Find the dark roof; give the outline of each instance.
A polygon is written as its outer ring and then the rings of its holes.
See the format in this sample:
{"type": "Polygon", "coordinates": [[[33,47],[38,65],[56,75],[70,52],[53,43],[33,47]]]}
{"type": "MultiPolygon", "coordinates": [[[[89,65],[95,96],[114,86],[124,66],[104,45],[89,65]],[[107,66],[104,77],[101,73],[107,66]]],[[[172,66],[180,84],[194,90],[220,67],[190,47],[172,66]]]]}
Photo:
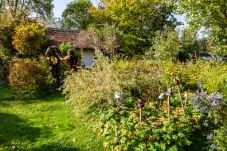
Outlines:
{"type": "Polygon", "coordinates": [[[76,30],[66,30],[60,29],[50,28],[46,30],[45,35],[48,41],[48,45],[59,45],[63,43],[70,42],[74,48],[75,49],[80,49],[81,45],[84,49],[94,49],[94,47],[92,43],[92,36],[94,35],[93,33],[89,33],[84,31],[76,30]]]}

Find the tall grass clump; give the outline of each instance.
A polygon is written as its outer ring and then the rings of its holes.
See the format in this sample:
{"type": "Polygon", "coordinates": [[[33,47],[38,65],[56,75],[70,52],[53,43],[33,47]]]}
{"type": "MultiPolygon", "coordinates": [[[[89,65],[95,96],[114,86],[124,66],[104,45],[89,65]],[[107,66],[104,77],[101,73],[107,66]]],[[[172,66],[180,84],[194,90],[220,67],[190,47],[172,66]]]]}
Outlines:
{"type": "Polygon", "coordinates": [[[74,103],[79,110],[81,107],[88,106],[94,104],[100,105],[105,102],[111,103],[111,101],[113,97],[113,93],[118,90],[119,91],[120,89],[117,84],[116,81],[113,80],[114,76],[113,67],[115,63],[115,62],[109,60],[103,56],[99,50],[96,50],[96,54],[97,58],[96,62],[96,66],[95,68],[91,68],[87,70],[80,70],[79,72],[75,72],[71,75],[67,76],[64,82],[64,88],[63,93],[67,93],[68,101],[74,103]]]}
{"type": "Polygon", "coordinates": [[[115,91],[122,93],[122,97],[127,96],[132,96],[135,98],[141,98],[147,100],[151,97],[157,92],[158,88],[157,80],[154,78],[158,77],[152,75],[156,73],[155,72],[152,67],[146,69],[141,63],[135,60],[130,61],[118,60],[111,60],[104,56],[103,55],[100,50],[96,50],[95,54],[97,57],[95,64],[96,66],[91,68],[87,70],[81,70],[69,76],[67,76],[64,82],[64,91],[62,92],[67,93],[68,101],[74,103],[77,108],[81,109],[85,106],[96,105],[100,107],[104,104],[112,104],[116,103],[114,96],[115,91]]]}

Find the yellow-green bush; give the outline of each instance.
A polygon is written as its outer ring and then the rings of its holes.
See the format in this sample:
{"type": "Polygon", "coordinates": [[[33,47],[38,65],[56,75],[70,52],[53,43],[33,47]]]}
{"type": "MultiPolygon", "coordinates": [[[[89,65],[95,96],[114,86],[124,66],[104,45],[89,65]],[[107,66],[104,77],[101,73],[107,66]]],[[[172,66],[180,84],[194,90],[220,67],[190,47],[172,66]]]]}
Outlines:
{"type": "Polygon", "coordinates": [[[45,43],[45,35],[44,33],[46,29],[43,27],[42,27],[37,23],[24,23],[26,24],[21,24],[15,28],[15,35],[13,36],[13,40],[12,42],[14,47],[20,54],[27,55],[35,55],[39,54],[39,50],[40,52],[42,47],[45,43]]]}
{"type": "Polygon", "coordinates": [[[196,63],[189,62],[185,64],[168,62],[158,65],[162,73],[161,75],[161,79],[160,79],[162,83],[166,87],[170,87],[174,85],[173,82],[173,77],[178,76],[180,80],[180,84],[184,86],[185,90],[189,90],[187,89],[193,90],[198,89],[197,84],[200,80],[202,82],[203,88],[207,90],[209,93],[218,92],[226,92],[226,80],[225,80],[227,76],[227,65],[225,64],[218,64],[214,62],[207,62],[200,60],[196,63]],[[176,72],[176,75],[173,75],[173,72],[176,72]]]}
{"type": "Polygon", "coordinates": [[[46,80],[45,77],[47,76],[46,71],[40,63],[35,60],[27,59],[15,59],[11,61],[10,73],[8,78],[11,86],[20,92],[35,92],[39,90],[41,86],[45,81],[46,80]]]}

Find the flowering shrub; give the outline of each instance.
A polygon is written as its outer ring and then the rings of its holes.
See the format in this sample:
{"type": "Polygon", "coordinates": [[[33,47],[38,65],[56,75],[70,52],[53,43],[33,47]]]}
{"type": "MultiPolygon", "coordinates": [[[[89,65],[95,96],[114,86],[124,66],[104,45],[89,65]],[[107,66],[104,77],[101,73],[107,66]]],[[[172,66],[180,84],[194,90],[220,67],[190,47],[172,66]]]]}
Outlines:
{"type": "Polygon", "coordinates": [[[110,106],[108,108],[101,110],[99,115],[100,117],[99,122],[95,125],[94,130],[99,136],[103,136],[105,138],[104,147],[108,150],[175,150],[209,150],[221,148],[219,144],[224,144],[225,140],[215,133],[223,124],[223,118],[221,113],[226,106],[226,103],[223,95],[219,93],[208,94],[207,92],[198,92],[190,95],[190,101],[185,98],[186,116],[184,117],[179,97],[175,92],[171,98],[171,107],[170,121],[168,118],[168,104],[164,101],[156,101],[156,100],[147,102],[142,113],[143,120],[140,123],[139,116],[139,110],[134,99],[130,97],[123,100],[120,107],[110,106]]]}
{"type": "Polygon", "coordinates": [[[132,98],[127,98],[129,99],[124,100],[121,108],[112,107],[106,110],[100,112],[100,118],[98,123],[93,130],[99,135],[105,137],[106,140],[103,145],[108,150],[153,150],[151,151],[160,150],[183,150],[187,146],[191,145],[192,141],[193,133],[196,129],[200,129],[201,127],[199,123],[202,117],[199,112],[192,112],[192,110],[187,110],[187,115],[185,118],[182,113],[182,109],[178,103],[176,98],[174,101],[176,105],[171,107],[171,120],[169,121],[167,117],[167,105],[164,100],[161,104],[161,108],[158,101],[154,101],[147,104],[142,113],[143,117],[143,120],[140,124],[139,119],[139,112],[138,108],[134,102],[132,98]]]}
{"type": "Polygon", "coordinates": [[[222,134],[227,134],[225,130],[223,129],[226,122],[226,112],[225,110],[227,106],[227,102],[224,98],[224,95],[220,93],[215,93],[209,94],[205,91],[200,91],[202,92],[198,92],[194,93],[190,100],[193,104],[194,109],[199,111],[204,114],[205,118],[202,124],[203,130],[203,134],[207,136],[206,140],[208,140],[207,144],[209,144],[207,148],[207,150],[210,148],[216,149],[223,150],[223,146],[226,150],[225,146],[223,142],[226,142],[226,136],[222,134]]]}
{"type": "MultiPolygon", "coordinates": [[[[162,64],[157,64],[153,61],[147,61],[135,60],[131,61],[119,60],[110,60],[102,55],[100,51],[96,51],[97,60],[96,61],[96,67],[88,70],[82,70],[67,77],[64,84],[64,93],[67,93],[68,101],[74,103],[78,110],[91,107],[93,104],[100,111],[99,120],[93,130],[100,136],[105,137],[104,147],[108,150],[202,150],[211,150],[214,148],[220,149],[220,144],[224,144],[225,141],[221,135],[216,133],[220,128],[224,126],[224,114],[226,106],[224,93],[225,91],[225,83],[222,83],[224,77],[210,77],[217,81],[213,86],[209,86],[208,80],[205,75],[221,69],[217,64],[206,63],[200,62],[197,64],[190,63],[186,64],[174,64],[170,63],[162,64]],[[140,122],[139,111],[136,100],[141,98],[145,103],[142,114],[142,122],[140,122]],[[168,105],[167,101],[170,97],[170,118],[168,118],[168,105]],[[167,96],[167,88],[171,88],[171,94],[167,96]],[[223,88],[223,91],[219,91],[218,85],[223,88]],[[115,92],[119,95],[114,99],[115,92]],[[175,85],[173,79],[178,80],[175,85]],[[184,96],[180,94],[181,90],[184,96]]],[[[218,73],[225,75],[224,70],[218,73]]],[[[226,65],[220,65],[224,68],[226,65]]],[[[220,131],[224,134],[224,131],[220,131]]]]}

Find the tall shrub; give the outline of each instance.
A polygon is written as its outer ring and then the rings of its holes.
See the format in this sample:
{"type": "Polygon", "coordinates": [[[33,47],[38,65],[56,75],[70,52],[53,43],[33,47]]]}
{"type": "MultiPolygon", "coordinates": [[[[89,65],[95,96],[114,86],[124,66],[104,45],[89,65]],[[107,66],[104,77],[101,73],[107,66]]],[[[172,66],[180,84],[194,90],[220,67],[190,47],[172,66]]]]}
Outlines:
{"type": "Polygon", "coordinates": [[[147,53],[148,56],[152,56],[152,53],[155,59],[163,61],[170,60],[174,62],[176,62],[178,53],[180,52],[182,46],[180,43],[178,36],[178,32],[173,30],[169,28],[165,29],[167,30],[162,31],[158,31],[156,32],[156,36],[153,41],[154,41],[154,43],[153,45],[147,53]]]}
{"type": "Polygon", "coordinates": [[[22,24],[21,24],[15,28],[15,34],[13,37],[13,42],[12,42],[14,47],[20,54],[27,55],[37,55],[37,54],[41,53],[42,47],[45,43],[45,39],[44,34],[45,28],[40,26],[38,23],[33,23],[27,22],[22,24]]]}
{"type": "Polygon", "coordinates": [[[42,85],[43,84],[44,84],[46,79],[45,77],[47,76],[45,68],[35,60],[27,59],[13,59],[15,60],[11,61],[11,65],[9,77],[8,76],[10,85],[11,86],[19,92],[24,92],[31,93],[39,91],[42,85]]]}

